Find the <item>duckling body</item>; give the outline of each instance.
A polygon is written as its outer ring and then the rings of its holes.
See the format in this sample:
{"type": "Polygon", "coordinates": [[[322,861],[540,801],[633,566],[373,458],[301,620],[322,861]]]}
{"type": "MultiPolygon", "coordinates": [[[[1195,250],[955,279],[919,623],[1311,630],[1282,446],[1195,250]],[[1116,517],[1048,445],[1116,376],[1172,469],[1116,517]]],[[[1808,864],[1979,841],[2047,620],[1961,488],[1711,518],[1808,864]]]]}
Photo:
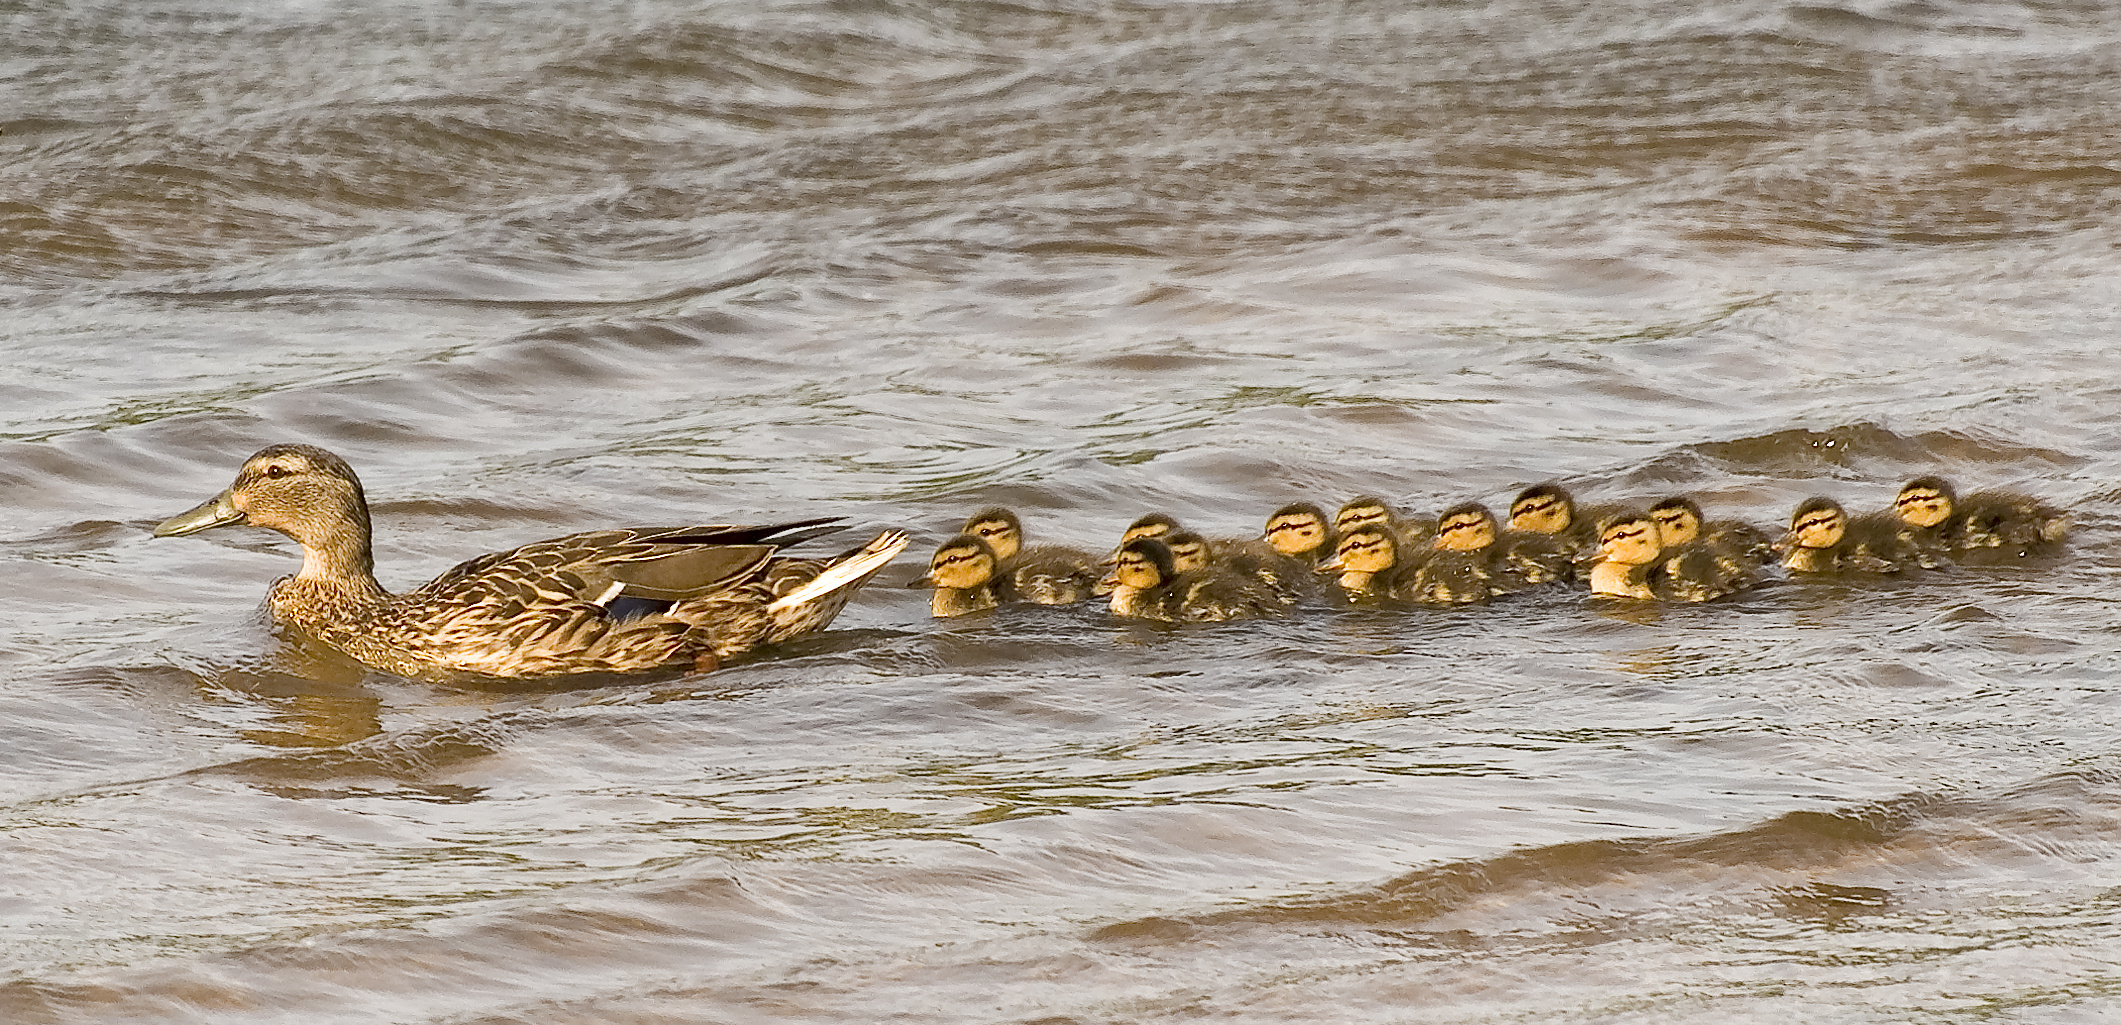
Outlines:
{"type": "Polygon", "coordinates": [[[1185,572],[1176,571],[1169,548],[1157,538],[1137,538],[1122,545],[1116,557],[1114,571],[1105,579],[1110,591],[1110,607],[1115,615],[1172,622],[1216,622],[1278,615],[1286,612],[1293,599],[1255,579],[1211,565],[1185,572]]]}
{"type": "Polygon", "coordinates": [[[932,588],[931,615],[936,618],[948,618],[994,609],[1000,602],[1000,561],[988,544],[979,537],[967,534],[952,538],[943,543],[932,556],[928,573],[908,586],[932,588]]]}
{"type": "Polygon", "coordinates": [[[1790,528],[1776,545],[1783,553],[1783,563],[1790,572],[1809,574],[1892,574],[1921,563],[1913,547],[1900,536],[1898,519],[1879,514],[1851,518],[1837,502],[1819,496],[1801,503],[1792,515],[1790,528]]]}
{"type": "Polygon", "coordinates": [[[1087,551],[1059,545],[1042,544],[1026,546],[1020,520],[1014,512],[1001,506],[980,510],[967,520],[961,533],[985,541],[997,559],[997,595],[1001,600],[1053,605],[1077,603],[1092,596],[1102,572],[1097,558],[1087,551]]]}
{"type": "Polygon", "coordinates": [[[1282,554],[1270,545],[1256,539],[1248,540],[1229,538],[1212,541],[1191,530],[1180,530],[1161,537],[1171,552],[1176,571],[1182,574],[1213,567],[1225,572],[1256,580],[1275,593],[1286,595],[1291,602],[1318,589],[1315,570],[1301,561],[1282,554]]]}
{"type": "Polygon", "coordinates": [[[2032,497],[2008,491],[1984,491],[1960,498],[1950,483],[1939,477],[1929,476],[1909,481],[1896,498],[1893,513],[1899,524],[1899,535],[1923,566],[1934,568],[1954,559],[2009,560],[2053,553],[2067,535],[2067,515],[2032,497]]]}
{"type": "Polygon", "coordinates": [[[392,595],[374,579],[369,511],[358,478],[342,459],[313,445],[274,445],[251,456],[222,494],[157,526],[156,536],[181,536],[216,527],[245,524],[276,530],[302,545],[302,570],[273,584],[265,605],[274,621],[296,628],[372,667],[410,677],[433,678],[462,673],[517,679],[683,666],[706,670],[733,656],[825,627],[857,589],[907,543],[902,532],[887,532],[860,548],[826,560],[779,556],[779,548],[833,529],[822,519],[761,526],[711,525],[593,531],[547,540],[465,561],[415,591],[392,595]]]}

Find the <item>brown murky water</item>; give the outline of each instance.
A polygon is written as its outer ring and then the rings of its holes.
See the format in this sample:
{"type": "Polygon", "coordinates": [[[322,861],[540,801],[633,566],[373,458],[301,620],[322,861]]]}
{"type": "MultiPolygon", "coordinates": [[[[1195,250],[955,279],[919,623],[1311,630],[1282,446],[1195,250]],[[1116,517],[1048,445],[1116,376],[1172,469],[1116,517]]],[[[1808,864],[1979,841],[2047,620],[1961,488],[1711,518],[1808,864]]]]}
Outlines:
{"type": "Polygon", "coordinates": [[[2095,2],[1146,3],[118,4],[0,3],[0,502],[0,1018],[10,1022],[1478,1022],[2105,1021],[2121,1014],[2121,546],[2121,23],[2095,2]],[[939,624],[896,566],[824,635],[714,675],[493,692],[414,684],[281,643],[256,611],[291,546],[254,530],[151,541],[151,524],[224,486],[241,457],[275,440],[321,443],[353,461],[372,491],[384,582],[405,588],[470,555],[591,526],[831,515],[915,529],[921,556],[975,506],[1013,503],[1046,539],[1101,545],[1144,510],[1240,533],[1283,502],[1378,492],[1425,509],[1557,478],[1597,501],[1696,491],[1715,513],[1771,522],[1815,492],[1874,509],[1918,472],[2032,491],[2074,511],[2078,532],[2060,561],[1839,584],[1782,583],[1712,606],[1628,610],[1569,591],[1450,611],[1311,607],[1284,621],[1176,629],[1120,625],[1098,608],[1020,608],[939,624]]]}

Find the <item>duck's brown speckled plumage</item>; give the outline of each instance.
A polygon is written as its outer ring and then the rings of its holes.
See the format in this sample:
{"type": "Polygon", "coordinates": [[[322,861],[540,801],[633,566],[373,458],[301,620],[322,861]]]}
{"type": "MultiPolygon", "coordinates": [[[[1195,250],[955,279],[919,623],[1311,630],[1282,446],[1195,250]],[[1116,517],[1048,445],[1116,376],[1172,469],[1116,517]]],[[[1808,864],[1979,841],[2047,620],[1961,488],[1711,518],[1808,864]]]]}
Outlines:
{"type": "Polygon", "coordinates": [[[265,603],[272,617],[377,668],[417,678],[467,674],[513,678],[638,671],[667,667],[712,668],[729,657],[820,629],[834,618],[854,591],[906,543],[896,530],[833,559],[804,559],[778,555],[779,548],[833,529],[820,519],[764,526],[709,525],[603,530],[550,539],[468,560],[413,591],[391,595],[373,577],[368,508],[358,479],[344,460],[311,445],[275,445],[250,457],[227,492],[157,527],[157,536],[184,535],[211,527],[245,523],[280,531],[303,545],[302,571],[274,584],[265,603]]]}

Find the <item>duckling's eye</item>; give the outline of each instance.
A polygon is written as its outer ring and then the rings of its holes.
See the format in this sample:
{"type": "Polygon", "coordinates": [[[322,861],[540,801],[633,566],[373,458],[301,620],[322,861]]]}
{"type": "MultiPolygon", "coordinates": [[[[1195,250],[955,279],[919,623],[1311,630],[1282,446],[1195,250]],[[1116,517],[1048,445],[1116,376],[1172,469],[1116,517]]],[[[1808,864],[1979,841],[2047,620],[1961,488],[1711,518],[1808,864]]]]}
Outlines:
{"type": "Polygon", "coordinates": [[[1544,501],[1534,500],[1521,504],[1516,511],[1516,515],[1524,515],[1542,512],[1554,508],[1558,500],[1548,500],[1544,501]]]}
{"type": "Polygon", "coordinates": [[[1828,526],[1836,522],[1838,518],[1831,516],[1810,518],[1802,521],[1797,525],[1799,530],[1828,526]]]}
{"type": "Polygon", "coordinates": [[[286,466],[279,464],[269,464],[264,470],[264,475],[270,478],[282,478],[288,476],[292,471],[286,466]]]}

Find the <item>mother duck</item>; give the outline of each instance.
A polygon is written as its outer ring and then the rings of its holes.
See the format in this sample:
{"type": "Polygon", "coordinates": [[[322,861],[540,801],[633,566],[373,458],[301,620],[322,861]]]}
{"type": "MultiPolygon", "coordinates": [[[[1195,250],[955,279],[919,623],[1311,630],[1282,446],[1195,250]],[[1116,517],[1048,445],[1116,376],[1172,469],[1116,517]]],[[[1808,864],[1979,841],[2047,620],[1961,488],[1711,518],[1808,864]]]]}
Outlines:
{"type": "Polygon", "coordinates": [[[300,629],[367,665],[409,677],[440,678],[466,673],[514,679],[672,668],[707,670],[751,649],[823,629],[859,587],[907,544],[903,532],[887,531],[864,546],[827,560],[780,556],[778,548],[836,530],[829,517],[764,526],[714,525],[603,530],[555,538],[465,561],[414,591],[392,595],[374,578],[370,517],[361,483],[345,460],[314,445],[270,445],[247,459],[228,490],[157,526],[155,537],[182,536],[220,526],[249,525],[278,531],[302,545],[302,570],[273,584],[265,604],[274,621],[300,629]]]}

